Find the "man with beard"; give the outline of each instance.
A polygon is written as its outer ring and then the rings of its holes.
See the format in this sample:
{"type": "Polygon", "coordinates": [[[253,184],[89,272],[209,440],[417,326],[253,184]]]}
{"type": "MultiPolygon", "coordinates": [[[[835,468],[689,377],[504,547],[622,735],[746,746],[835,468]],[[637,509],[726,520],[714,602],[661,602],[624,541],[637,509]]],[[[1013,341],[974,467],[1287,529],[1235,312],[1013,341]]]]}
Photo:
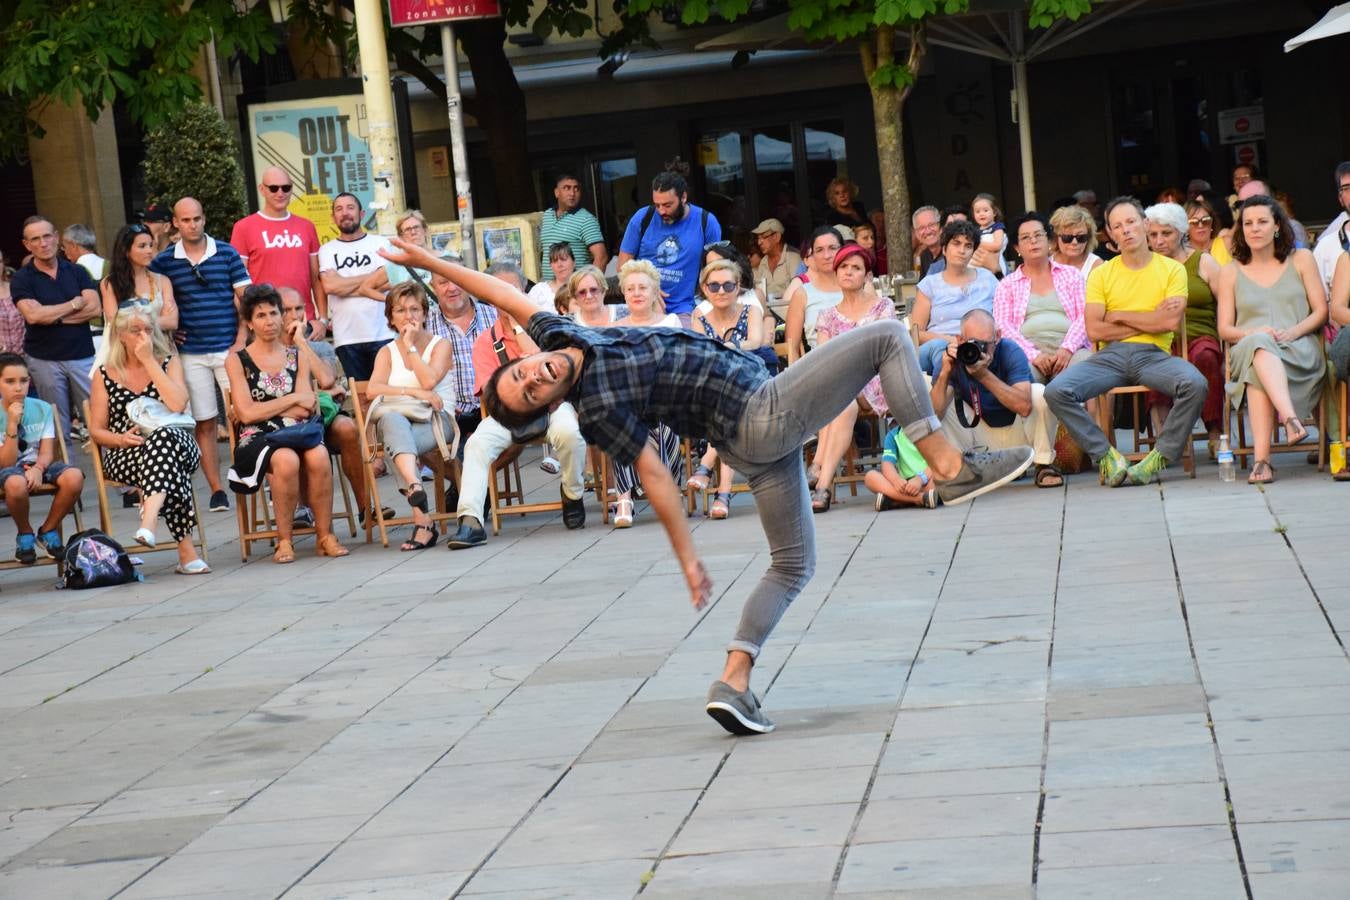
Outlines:
{"type": "Polygon", "coordinates": [[[173,224],[181,239],[159,254],[150,266],[152,272],[166,276],[172,284],[179,313],[179,325],[174,337],[178,347],[189,394],[190,410],[195,421],[195,437],[201,453],[201,467],[212,493],[208,508],[214,512],[227,512],[231,506],[221,480],[218,461],[217,392],[230,388],[224,364],[228,355],[244,346],[247,333],[238,315],[238,303],[251,280],[240,256],[231,245],[206,234],[203,208],[195,198],[184,197],[173,206],[173,224]]]}
{"type": "Polygon", "coordinates": [[[362,295],[361,288],[367,276],[385,264],[378,251],[387,245],[381,236],[367,233],[362,226],[362,204],[353,194],[344,192],[335,197],[332,208],[333,219],[340,236],[321,245],[319,253],[320,280],[327,295],[333,342],[344,372],[348,378],[365,381],[370,378],[379,349],[395,337],[385,318],[384,302],[362,295]]]}
{"type": "Polygon", "coordinates": [[[703,246],[721,239],[722,233],[718,220],[706,210],[687,202],[687,183],[679,173],[668,171],[660,174],[652,181],[652,205],[632,216],[628,224],[617,260],[618,269],[633,258],[651,261],[660,274],[662,291],[667,312],[677,313],[685,328],[689,327],[703,246]]]}

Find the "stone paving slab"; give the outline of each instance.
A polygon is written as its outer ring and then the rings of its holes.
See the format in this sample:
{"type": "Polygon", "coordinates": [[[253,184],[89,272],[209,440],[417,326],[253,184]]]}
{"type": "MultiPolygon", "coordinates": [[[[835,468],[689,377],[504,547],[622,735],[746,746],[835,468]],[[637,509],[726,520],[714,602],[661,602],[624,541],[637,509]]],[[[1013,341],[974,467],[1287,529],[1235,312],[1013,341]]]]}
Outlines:
{"type": "MultiPolygon", "coordinates": [[[[964,507],[876,514],[861,493],[818,518],[818,575],[789,610],[756,666],[755,685],[779,730],[763,738],[732,739],[705,717],[700,704],[767,554],[749,497],[737,495],[727,522],[690,521],[718,591],[708,611],[693,613],[659,527],[644,508],[634,529],[565,531],[553,515],[513,520],[482,549],[409,555],[360,544],[347,560],[316,559],[303,539],[294,566],[238,562],[233,516],[208,516],[213,575],[178,579],[164,554],[146,554],[145,583],[89,592],[53,591],[51,570],[5,572],[0,592],[0,897],[261,898],[893,898],[1169,897],[1344,898],[1350,850],[1350,669],[1341,628],[1350,618],[1343,552],[1326,541],[1343,523],[1342,487],[1293,464],[1266,490],[1224,484],[1202,463],[1197,480],[1171,475],[1159,486],[1110,492],[1085,475],[1052,492],[1023,483],[964,507]]],[[[526,485],[541,498],[557,490],[531,463],[526,485]]],[[[115,511],[115,535],[135,527],[130,511],[115,511]]],[[[0,519],[0,547],[13,537],[0,519]]]]}

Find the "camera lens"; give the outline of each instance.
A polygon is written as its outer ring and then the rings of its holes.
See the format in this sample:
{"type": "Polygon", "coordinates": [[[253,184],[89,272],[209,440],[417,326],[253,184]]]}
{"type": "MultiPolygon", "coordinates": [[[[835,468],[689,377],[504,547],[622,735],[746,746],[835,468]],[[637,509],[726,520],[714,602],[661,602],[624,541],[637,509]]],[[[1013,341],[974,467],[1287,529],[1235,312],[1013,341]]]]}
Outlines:
{"type": "Polygon", "coordinates": [[[983,342],[971,340],[965,341],[958,345],[956,352],[957,360],[966,366],[976,365],[983,355],[984,351],[983,342]]]}

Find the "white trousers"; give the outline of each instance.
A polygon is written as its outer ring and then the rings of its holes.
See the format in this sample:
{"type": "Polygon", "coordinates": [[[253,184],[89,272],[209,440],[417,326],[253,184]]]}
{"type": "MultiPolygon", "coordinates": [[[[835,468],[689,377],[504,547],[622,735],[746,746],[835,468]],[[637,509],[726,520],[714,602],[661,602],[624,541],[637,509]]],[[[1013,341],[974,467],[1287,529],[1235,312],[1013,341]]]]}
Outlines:
{"type": "MultiPolygon", "coordinates": [[[[468,516],[480,521],[488,491],[488,482],[491,464],[512,444],[510,431],[486,415],[465,443],[457,517],[468,516]]],[[[562,492],[570,499],[580,499],[583,495],[586,446],[580,432],[575,410],[569,403],[564,403],[550,415],[547,437],[561,468],[562,492]]]]}

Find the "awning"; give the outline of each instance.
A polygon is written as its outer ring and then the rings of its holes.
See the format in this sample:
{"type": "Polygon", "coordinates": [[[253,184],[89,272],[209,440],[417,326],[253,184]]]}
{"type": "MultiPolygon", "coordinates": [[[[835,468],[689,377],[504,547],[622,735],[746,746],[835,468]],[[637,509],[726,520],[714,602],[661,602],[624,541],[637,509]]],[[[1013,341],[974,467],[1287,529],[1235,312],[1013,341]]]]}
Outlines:
{"type": "Polygon", "coordinates": [[[1345,3],[1333,8],[1324,15],[1322,19],[1310,28],[1293,38],[1285,42],[1284,49],[1286,53],[1290,52],[1306,43],[1350,32],[1350,3],[1345,3]]]}

